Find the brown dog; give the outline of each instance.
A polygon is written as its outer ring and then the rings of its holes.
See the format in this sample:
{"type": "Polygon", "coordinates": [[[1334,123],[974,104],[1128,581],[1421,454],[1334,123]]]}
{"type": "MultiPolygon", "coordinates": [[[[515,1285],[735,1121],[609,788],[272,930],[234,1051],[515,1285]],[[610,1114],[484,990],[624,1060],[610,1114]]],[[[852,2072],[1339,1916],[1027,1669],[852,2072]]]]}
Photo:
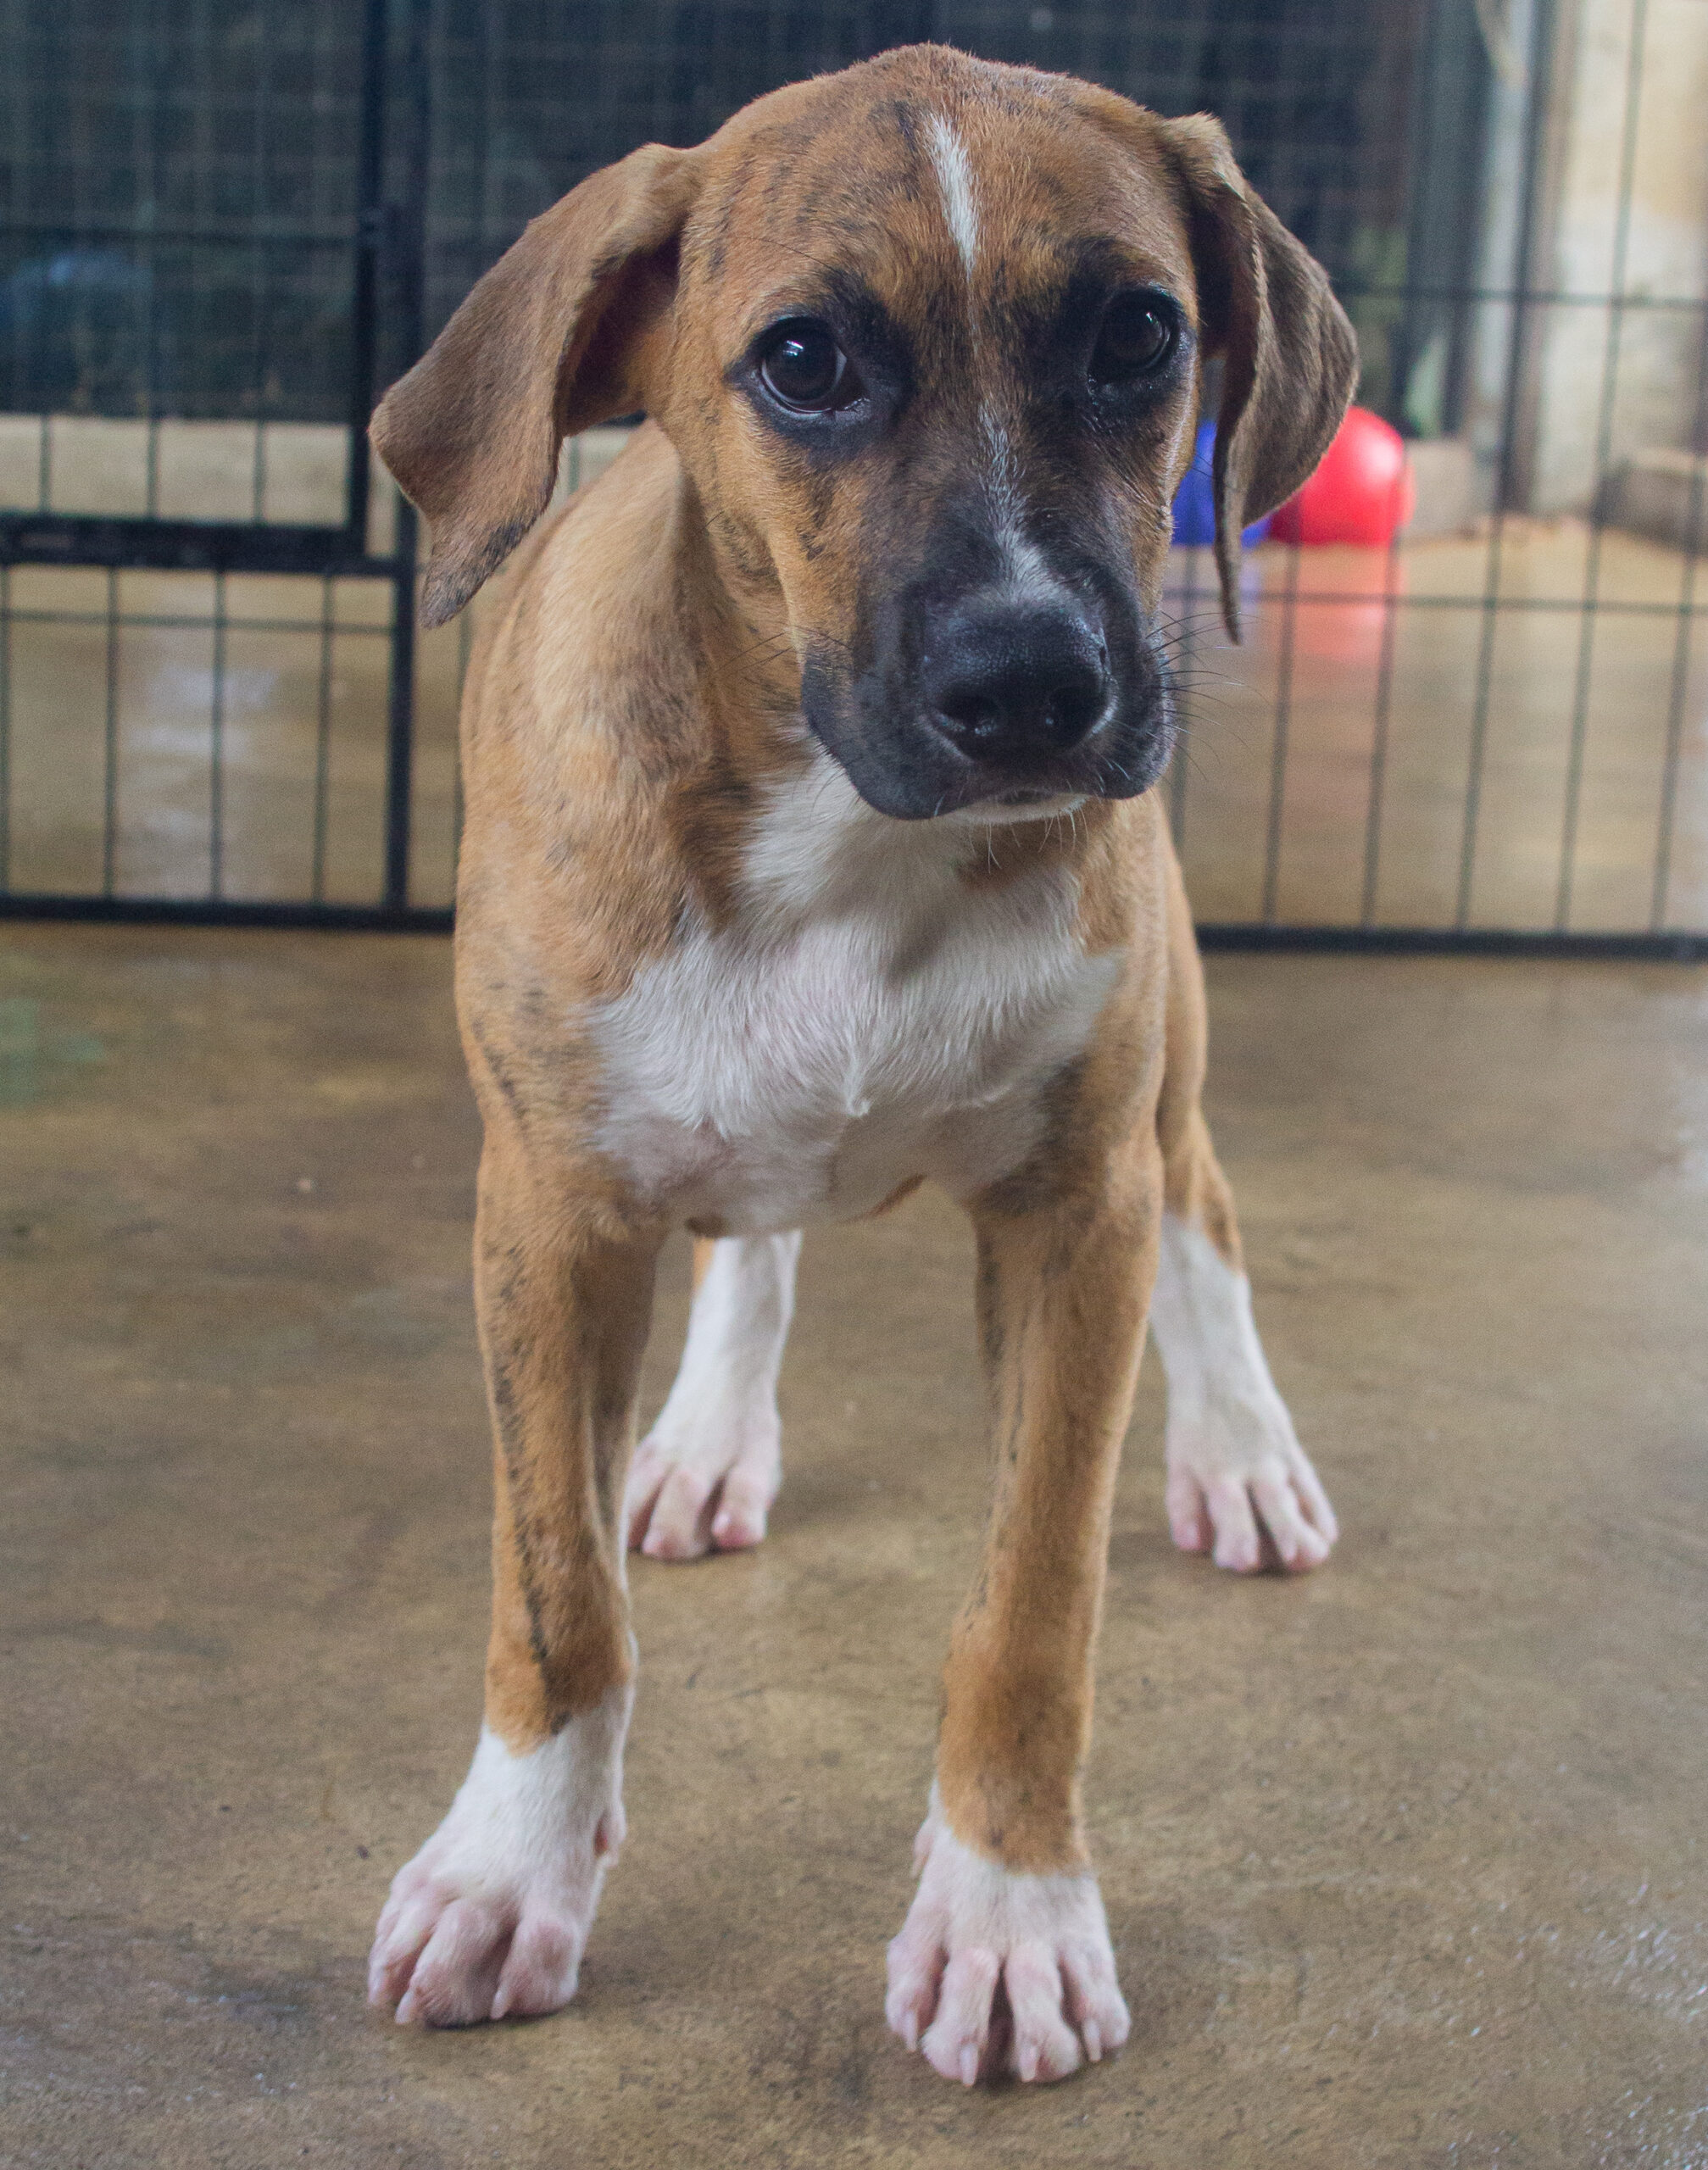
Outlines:
{"type": "Polygon", "coordinates": [[[1169,1377],[1169,1511],[1177,1541],[1239,1570],[1325,1558],[1335,1526],[1257,1344],[1230,1198],[1200,1112],[1205,1004],[1188,910],[1154,782],[1175,728],[1157,609],[1174,489],[1188,460],[1207,362],[1221,360],[1216,489],[1225,606],[1234,620],[1239,528],[1294,489],[1329,442],[1353,384],[1354,343],[1321,270],[1246,187],[1214,120],[1166,120],[1087,84],[916,47],[759,100],[694,152],[648,147],[589,180],[530,227],[379,410],[375,442],[432,528],[424,613],[437,623],[462,606],[540,518],[566,433],[636,408],[651,418],[605,478],[534,537],[509,571],[467,679],[457,989],[484,1124],[476,1288],[496,1441],[495,1594],[481,1743],[450,1814],[392,1887],[370,1963],[373,1999],[438,2025],[553,2009],[570,1997],[604,1871],[623,1834],[620,1765],[635,1674],[625,1544],[666,1558],[759,1541],[779,1477],[775,1388],[802,1226],[872,1213],[928,1177],[963,1200],[976,1225],[997,1478],[983,1567],[955,1627],[917,1894],[889,1957],[891,2025],[947,2077],[1056,2078],[1124,2040],[1128,2024],[1082,1828],[1080,1790],[1111,1491],[1149,1310],[1169,1377]],[[659,1247],[683,1222],[704,1240],[678,1385],[630,1472],[636,1385],[659,1247]]]}

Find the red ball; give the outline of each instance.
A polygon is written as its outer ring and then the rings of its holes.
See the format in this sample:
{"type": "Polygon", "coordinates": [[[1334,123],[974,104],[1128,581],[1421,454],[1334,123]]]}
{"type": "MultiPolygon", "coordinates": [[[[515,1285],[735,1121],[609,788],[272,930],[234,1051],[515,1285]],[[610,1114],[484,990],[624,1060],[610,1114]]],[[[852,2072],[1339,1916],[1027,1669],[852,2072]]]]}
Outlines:
{"type": "Polygon", "coordinates": [[[1387,544],[1413,515],[1416,499],[1415,482],[1401,437],[1389,424],[1371,411],[1355,406],[1348,412],[1327,453],[1304,487],[1272,515],[1271,537],[1288,542],[1387,544]]]}

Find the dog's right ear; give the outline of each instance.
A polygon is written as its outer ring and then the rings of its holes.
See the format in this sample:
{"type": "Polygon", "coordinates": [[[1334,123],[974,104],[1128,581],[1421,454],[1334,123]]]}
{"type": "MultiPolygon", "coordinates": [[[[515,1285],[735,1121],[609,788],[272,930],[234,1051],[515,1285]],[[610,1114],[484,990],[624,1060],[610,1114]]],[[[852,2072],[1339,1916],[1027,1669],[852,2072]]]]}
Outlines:
{"type": "Polygon", "coordinates": [[[674,301],[676,238],[699,186],[694,154],[649,144],[590,177],[538,219],[472,289],[425,356],[384,397],[371,423],[371,439],[387,468],[430,523],[431,544],[420,606],[423,624],[436,626],[456,614],[515,547],[548,505],[565,437],[647,403],[648,364],[674,301]]]}

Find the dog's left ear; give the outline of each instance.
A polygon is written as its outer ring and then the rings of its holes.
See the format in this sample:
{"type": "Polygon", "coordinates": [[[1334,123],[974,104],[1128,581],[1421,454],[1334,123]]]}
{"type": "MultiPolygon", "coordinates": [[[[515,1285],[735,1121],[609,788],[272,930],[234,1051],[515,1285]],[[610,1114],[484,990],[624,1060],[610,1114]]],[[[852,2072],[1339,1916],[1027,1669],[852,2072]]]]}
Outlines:
{"type": "Polygon", "coordinates": [[[540,217],[472,289],[425,356],[387,393],[371,423],[371,438],[387,469],[431,524],[431,543],[421,603],[421,621],[431,628],[454,615],[520,541],[548,505],[565,437],[645,404],[649,351],[674,300],[676,242],[699,185],[694,154],[651,144],[591,176],[540,217]]]}
{"type": "Polygon", "coordinates": [[[1320,265],[1247,185],[1220,123],[1206,114],[1159,123],[1162,145],[1186,192],[1206,350],[1221,354],[1223,375],[1213,472],[1216,556],[1226,621],[1232,638],[1239,638],[1239,568],[1241,529],[1284,502],[1310,476],[1330,444],[1357,385],[1359,361],[1355,336],[1320,265]]]}

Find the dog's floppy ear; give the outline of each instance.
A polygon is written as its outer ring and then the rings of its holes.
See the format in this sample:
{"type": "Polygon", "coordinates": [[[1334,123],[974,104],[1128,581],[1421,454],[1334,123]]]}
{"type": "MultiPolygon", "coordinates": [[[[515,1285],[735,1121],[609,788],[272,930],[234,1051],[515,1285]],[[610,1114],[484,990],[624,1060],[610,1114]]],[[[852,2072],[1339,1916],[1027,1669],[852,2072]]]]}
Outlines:
{"type": "Polygon", "coordinates": [[[676,239],[698,186],[693,154],[650,144],[593,175],[536,220],[466,297],[426,354],[385,396],[371,423],[371,441],[394,478],[429,521],[432,536],[420,609],[426,626],[441,625],[464,605],[538,519],[550,498],[565,437],[644,404],[645,351],[674,298],[676,239]]]}
{"type": "Polygon", "coordinates": [[[1186,189],[1206,348],[1222,357],[1222,381],[1213,470],[1216,558],[1229,635],[1238,640],[1241,528],[1283,503],[1313,471],[1333,437],[1356,387],[1359,365],[1355,336],[1320,265],[1244,182],[1221,124],[1206,114],[1162,123],[1162,140],[1186,189]]]}

